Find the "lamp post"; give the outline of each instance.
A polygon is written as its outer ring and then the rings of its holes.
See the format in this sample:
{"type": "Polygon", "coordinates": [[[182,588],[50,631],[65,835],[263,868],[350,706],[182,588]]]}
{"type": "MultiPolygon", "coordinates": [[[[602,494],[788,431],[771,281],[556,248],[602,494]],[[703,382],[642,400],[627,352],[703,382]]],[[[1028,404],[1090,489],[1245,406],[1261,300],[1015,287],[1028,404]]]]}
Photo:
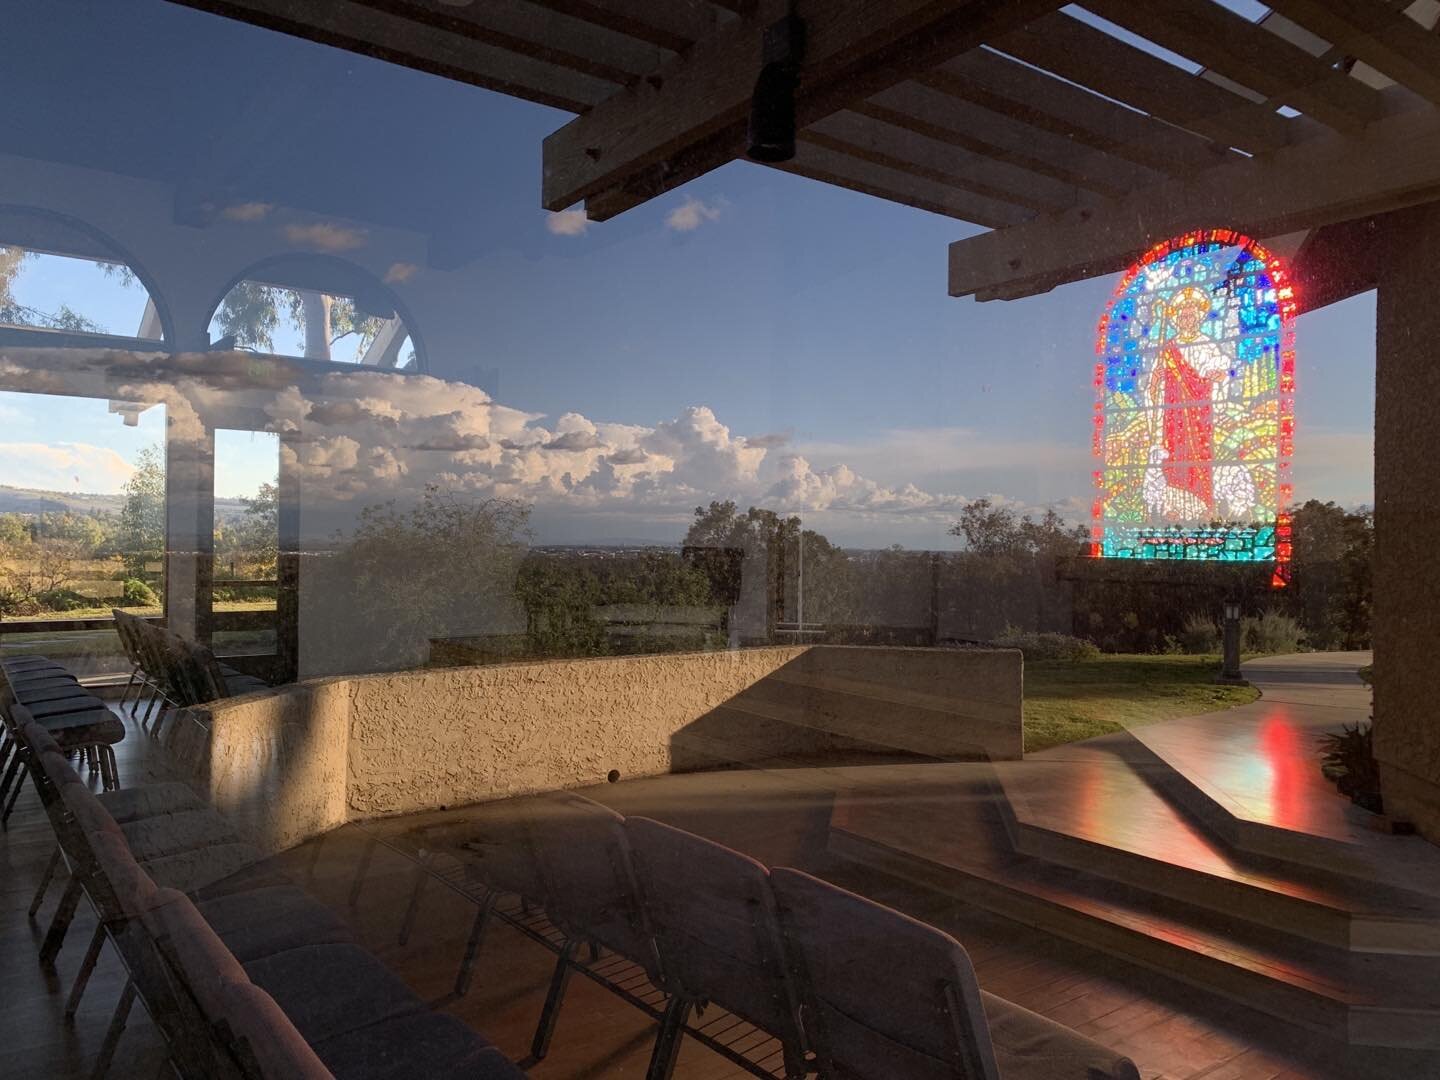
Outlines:
{"type": "Polygon", "coordinates": [[[1223,606],[1223,620],[1222,637],[1223,643],[1222,670],[1218,681],[1228,683],[1244,682],[1240,672],[1240,628],[1241,606],[1237,600],[1227,600],[1223,606]]]}

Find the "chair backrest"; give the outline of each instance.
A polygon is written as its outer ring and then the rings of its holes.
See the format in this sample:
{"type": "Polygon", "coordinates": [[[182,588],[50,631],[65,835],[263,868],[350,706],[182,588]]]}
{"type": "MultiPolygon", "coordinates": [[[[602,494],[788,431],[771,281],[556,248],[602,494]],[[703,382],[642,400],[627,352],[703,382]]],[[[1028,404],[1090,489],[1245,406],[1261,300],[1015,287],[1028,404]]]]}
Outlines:
{"type": "Polygon", "coordinates": [[[706,839],[647,818],[628,817],[625,824],[648,917],[656,939],[668,989],[692,1000],[709,999],[798,1049],[802,1047],[795,994],[786,966],[767,868],[754,859],[706,839]]]}
{"type": "Polygon", "coordinates": [[[771,875],[782,930],[801,995],[805,1029],[825,1075],[850,1074],[899,1080],[997,1080],[999,1074],[978,983],[967,953],[952,936],[896,911],[793,869],[775,868],[771,875]]]}
{"type": "Polygon", "coordinates": [[[592,940],[642,965],[656,982],[661,982],[656,946],[644,912],[623,816],[581,795],[560,793],[536,801],[530,821],[531,842],[545,885],[547,916],[571,938],[592,940]]]}
{"type": "Polygon", "coordinates": [[[249,1075],[270,1080],[333,1080],[333,1074],[326,1068],[283,1011],[269,995],[252,983],[231,982],[223,985],[219,1013],[213,1020],[230,1042],[232,1052],[249,1075]]]}

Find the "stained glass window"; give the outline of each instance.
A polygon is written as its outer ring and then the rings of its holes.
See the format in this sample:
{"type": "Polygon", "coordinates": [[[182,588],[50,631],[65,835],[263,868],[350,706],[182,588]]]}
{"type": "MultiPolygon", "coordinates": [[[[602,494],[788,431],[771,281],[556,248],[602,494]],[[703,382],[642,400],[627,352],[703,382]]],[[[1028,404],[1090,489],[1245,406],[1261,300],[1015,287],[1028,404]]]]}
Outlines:
{"type": "Polygon", "coordinates": [[[1092,448],[1100,466],[1093,472],[1091,555],[1102,557],[1275,563],[1274,585],[1283,585],[1288,578],[1294,385],[1293,291],[1281,261],[1247,237],[1226,229],[1189,233],[1156,246],[1122,278],[1098,326],[1092,448]]]}

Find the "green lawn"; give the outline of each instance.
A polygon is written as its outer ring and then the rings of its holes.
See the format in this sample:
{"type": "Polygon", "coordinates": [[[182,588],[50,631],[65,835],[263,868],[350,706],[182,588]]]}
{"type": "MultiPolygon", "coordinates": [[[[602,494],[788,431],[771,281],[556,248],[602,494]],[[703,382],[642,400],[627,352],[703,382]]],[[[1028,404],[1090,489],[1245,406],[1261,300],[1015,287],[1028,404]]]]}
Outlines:
{"type": "Polygon", "coordinates": [[[1213,682],[1220,664],[1217,656],[1189,656],[1116,654],[1089,661],[1038,661],[1025,664],[1024,743],[1028,752],[1109,733],[1152,721],[1226,709],[1258,699],[1260,692],[1249,686],[1221,686],[1213,682]]]}

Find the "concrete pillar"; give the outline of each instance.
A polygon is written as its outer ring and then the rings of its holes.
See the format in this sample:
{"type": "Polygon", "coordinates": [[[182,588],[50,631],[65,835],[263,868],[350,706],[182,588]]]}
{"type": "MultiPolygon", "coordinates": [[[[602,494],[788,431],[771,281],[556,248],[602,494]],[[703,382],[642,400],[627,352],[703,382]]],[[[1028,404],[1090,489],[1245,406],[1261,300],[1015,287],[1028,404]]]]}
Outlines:
{"type": "Polygon", "coordinates": [[[298,447],[292,438],[282,437],[277,486],[278,555],[277,560],[277,652],[273,680],[276,684],[297,681],[299,673],[299,598],[301,567],[301,486],[298,447]]]}
{"type": "Polygon", "coordinates": [[[214,525],[214,431],[208,427],[196,433],[193,417],[177,426],[174,416],[167,417],[166,450],[166,502],[165,609],[168,628],[185,638],[208,646],[212,632],[214,525]]]}
{"type": "Polygon", "coordinates": [[[1440,204],[1432,204],[1391,234],[1378,285],[1377,320],[1375,445],[1375,545],[1373,639],[1375,653],[1374,738],[1387,814],[1411,820],[1431,841],[1440,842],[1440,691],[1435,680],[1440,646],[1440,556],[1437,552],[1435,522],[1440,510],[1440,439],[1435,426],[1440,400],[1440,304],[1436,298],[1435,262],[1440,255],[1440,204]]]}

